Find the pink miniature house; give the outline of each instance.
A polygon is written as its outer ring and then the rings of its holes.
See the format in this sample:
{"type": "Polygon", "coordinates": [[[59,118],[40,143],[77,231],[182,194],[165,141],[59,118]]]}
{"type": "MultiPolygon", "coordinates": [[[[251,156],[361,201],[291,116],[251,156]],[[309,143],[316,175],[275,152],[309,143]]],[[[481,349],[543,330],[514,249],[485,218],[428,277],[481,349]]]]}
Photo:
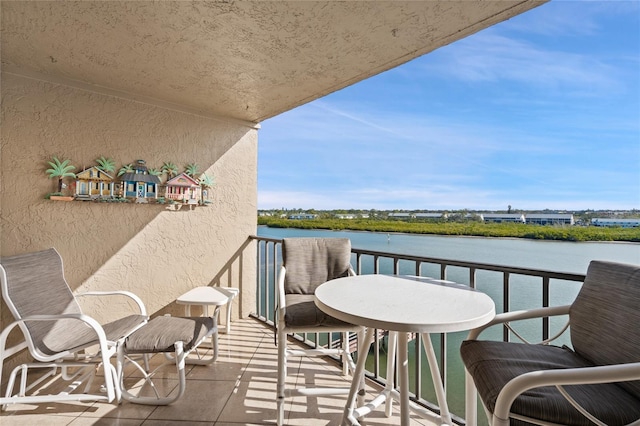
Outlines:
{"type": "Polygon", "coordinates": [[[179,201],[184,203],[195,204],[197,203],[201,196],[201,188],[199,182],[185,173],[182,173],[166,182],[166,186],[165,199],[170,200],[179,201]]]}

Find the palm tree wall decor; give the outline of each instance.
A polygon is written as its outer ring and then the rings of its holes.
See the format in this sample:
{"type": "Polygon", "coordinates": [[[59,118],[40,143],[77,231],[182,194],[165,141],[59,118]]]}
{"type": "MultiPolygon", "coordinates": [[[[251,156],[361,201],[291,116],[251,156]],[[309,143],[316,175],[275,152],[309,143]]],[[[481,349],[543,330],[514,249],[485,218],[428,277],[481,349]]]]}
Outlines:
{"type": "Polygon", "coordinates": [[[160,170],[166,174],[167,174],[167,180],[171,180],[175,175],[176,177],[178,168],[174,163],[170,162],[164,162],[160,170]]]}
{"type": "Polygon", "coordinates": [[[62,192],[63,179],[68,177],[73,178],[77,176],[71,171],[75,169],[75,166],[71,165],[69,160],[60,161],[55,155],[51,161],[47,163],[52,167],[45,172],[49,175],[49,178],[58,178],[57,192],[60,193],[62,192]]]}
{"type": "Polygon", "coordinates": [[[195,176],[197,173],[198,169],[198,165],[195,163],[191,163],[186,166],[186,168],[185,173],[189,176],[193,178],[195,178],[195,176]]]}
{"type": "Polygon", "coordinates": [[[122,166],[118,172],[118,176],[121,176],[125,174],[126,173],[132,173],[135,171],[134,168],[133,164],[129,163],[131,164],[129,164],[122,166]]]}
{"type": "Polygon", "coordinates": [[[103,171],[103,172],[108,174],[114,172],[115,170],[115,160],[102,156],[94,161],[98,164],[98,168],[103,171]]]}
{"type": "Polygon", "coordinates": [[[199,182],[201,189],[201,197],[200,204],[204,206],[204,196],[205,190],[209,189],[214,186],[214,181],[213,177],[211,177],[203,173],[200,177],[199,182]]]}

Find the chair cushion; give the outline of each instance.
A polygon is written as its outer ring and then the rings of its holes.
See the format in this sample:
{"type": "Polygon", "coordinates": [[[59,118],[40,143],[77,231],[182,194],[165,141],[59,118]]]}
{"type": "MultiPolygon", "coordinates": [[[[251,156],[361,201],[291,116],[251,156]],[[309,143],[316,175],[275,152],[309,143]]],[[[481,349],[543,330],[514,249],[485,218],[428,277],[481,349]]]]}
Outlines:
{"type": "Polygon", "coordinates": [[[284,238],[282,245],[282,251],[283,263],[286,269],[284,288],[286,294],[313,294],[316,288],[321,284],[332,279],[347,276],[350,268],[351,250],[350,240],[346,238],[284,238]]]}
{"type": "Polygon", "coordinates": [[[329,315],[318,309],[314,302],[314,295],[290,294],[285,295],[286,305],[285,323],[287,327],[330,326],[348,326],[352,324],[344,322],[329,315]]]}
{"type": "Polygon", "coordinates": [[[116,341],[129,334],[131,330],[147,322],[148,318],[147,316],[134,314],[136,315],[130,315],[111,322],[103,325],[107,340],[116,341]]]}
{"type": "Polygon", "coordinates": [[[128,354],[137,353],[150,353],[171,352],[175,352],[175,343],[179,341],[183,342],[183,348],[185,352],[190,350],[193,346],[207,335],[214,328],[213,319],[210,317],[191,317],[185,318],[179,317],[161,316],[153,319],[125,339],[124,351],[128,354]]]}
{"type": "MultiPolygon", "coordinates": [[[[461,348],[462,361],[473,378],[481,398],[488,409],[493,413],[498,395],[505,384],[515,377],[531,371],[554,369],[587,367],[593,364],[569,349],[552,346],[531,345],[509,342],[481,341],[463,341],[461,348]]],[[[565,390],[580,404],[596,417],[608,425],[624,425],[640,419],[640,401],[620,386],[613,384],[563,386],[565,390]]],[[[555,387],[546,386],[533,389],[521,394],[513,404],[510,412],[562,425],[591,426],[591,422],[570,405],[555,387]]],[[[512,425],[526,423],[511,421],[512,425]]]]}
{"type": "MultiPolygon", "coordinates": [[[[583,286],[570,310],[571,341],[575,351],[596,365],[602,365],[640,362],[640,266],[601,261],[592,261],[589,266],[583,286]]],[[[640,400],[640,381],[620,383],[640,400]]]]}

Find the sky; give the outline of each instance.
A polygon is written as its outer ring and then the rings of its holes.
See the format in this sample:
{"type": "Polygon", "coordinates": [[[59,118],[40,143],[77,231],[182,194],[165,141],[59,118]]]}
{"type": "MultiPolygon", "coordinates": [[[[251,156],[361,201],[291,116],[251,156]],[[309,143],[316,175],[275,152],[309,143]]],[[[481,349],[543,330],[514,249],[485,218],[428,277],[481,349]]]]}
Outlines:
{"type": "Polygon", "coordinates": [[[489,210],[572,210],[640,209],[640,1],[553,1],[342,90],[262,122],[258,135],[258,209],[489,210]]]}

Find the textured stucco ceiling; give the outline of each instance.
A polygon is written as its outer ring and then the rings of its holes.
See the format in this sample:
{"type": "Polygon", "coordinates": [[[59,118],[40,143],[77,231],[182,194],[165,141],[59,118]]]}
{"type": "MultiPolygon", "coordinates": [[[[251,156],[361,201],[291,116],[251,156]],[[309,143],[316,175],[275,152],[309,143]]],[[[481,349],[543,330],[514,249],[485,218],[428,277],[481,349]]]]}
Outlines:
{"type": "Polygon", "coordinates": [[[544,0],[454,1],[293,1],[240,1],[234,2],[188,1],[64,1],[50,2],[28,1],[1,1],[2,27],[1,50],[3,70],[65,80],[102,90],[107,89],[139,99],[150,99],[179,106],[202,114],[230,117],[256,123],[384,71],[544,3],[544,0]]]}

